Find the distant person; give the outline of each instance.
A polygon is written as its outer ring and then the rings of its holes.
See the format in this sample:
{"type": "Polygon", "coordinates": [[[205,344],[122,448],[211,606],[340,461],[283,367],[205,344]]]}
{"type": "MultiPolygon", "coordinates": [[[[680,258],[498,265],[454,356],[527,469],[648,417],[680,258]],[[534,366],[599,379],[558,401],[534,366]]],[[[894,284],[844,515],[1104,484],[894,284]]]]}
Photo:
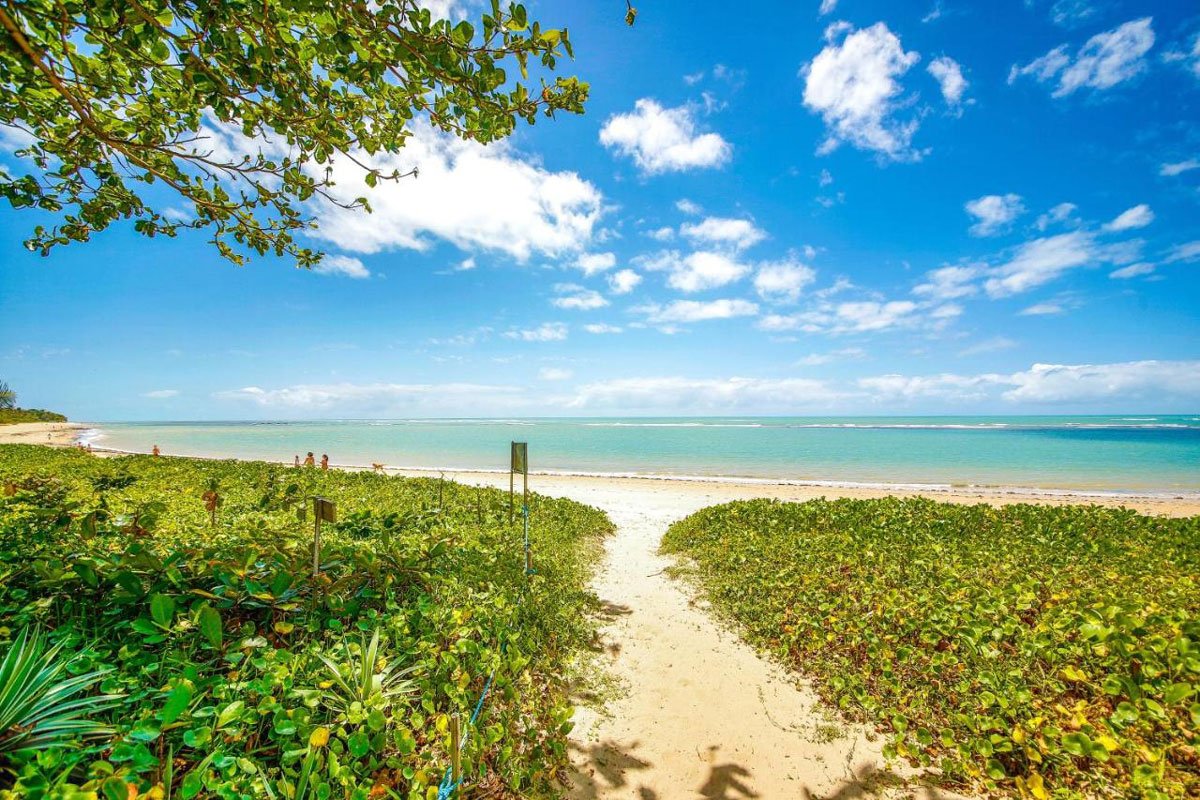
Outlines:
{"type": "Polygon", "coordinates": [[[313,452],[309,451],[306,456],[304,462],[304,466],[315,466],[315,460],[313,452]]]}
{"type": "Polygon", "coordinates": [[[300,462],[300,458],[298,454],[297,453],[294,457],[294,467],[298,467],[302,464],[300,462]]]}
{"type": "Polygon", "coordinates": [[[329,466],[329,458],[327,454],[323,454],[320,464],[322,470],[328,470],[329,466]]]}
{"type": "Polygon", "coordinates": [[[89,442],[86,447],[86,449],[88,453],[92,453],[93,452],[93,448],[91,443],[89,442]]]}
{"type": "Polygon", "coordinates": [[[161,452],[159,447],[156,443],[152,448],[152,455],[158,457],[161,452]]]}

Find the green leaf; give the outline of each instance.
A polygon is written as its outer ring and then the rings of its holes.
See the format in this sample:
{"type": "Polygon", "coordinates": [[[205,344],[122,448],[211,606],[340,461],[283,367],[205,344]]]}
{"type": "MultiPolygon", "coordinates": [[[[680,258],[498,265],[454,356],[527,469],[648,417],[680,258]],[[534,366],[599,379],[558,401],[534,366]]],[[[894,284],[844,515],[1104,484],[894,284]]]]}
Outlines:
{"type": "Polygon", "coordinates": [[[151,596],[150,604],[151,616],[155,623],[164,628],[169,628],[174,618],[176,606],[175,599],[167,595],[159,594],[155,594],[151,596]]]}
{"type": "Polygon", "coordinates": [[[164,725],[168,725],[176,721],[188,707],[192,699],[193,691],[190,685],[186,682],[180,682],[170,691],[161,713],[160,718],[164,725]]]}
{"type": "Polygon", "coordinates": [[[200,607],[198,618],[198,624],[202,633],[210,645],[215,649],[221,649],[223,642],[223,625],[220,613],[212,607],[206,604],[200,607]]]}

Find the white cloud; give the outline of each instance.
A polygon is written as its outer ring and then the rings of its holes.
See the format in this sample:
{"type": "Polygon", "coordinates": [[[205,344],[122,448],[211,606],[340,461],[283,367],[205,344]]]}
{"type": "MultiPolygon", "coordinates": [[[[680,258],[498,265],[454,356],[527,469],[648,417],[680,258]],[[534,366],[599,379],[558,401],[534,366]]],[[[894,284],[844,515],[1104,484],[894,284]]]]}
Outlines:
{"type": "Polygon", "coordinates": [[[857,347],[849,347],[823,353],[811,353],[795,362],[799,366],[818,366],[841,361],[859,360],[866,356],[866,351],[857,347]]]}
{"type": "Polygon", "coordinates": [[[1144,275],[1152,274],[1156,269],[1156,265],[1150,263],[1140,262],[1113,271],[1109,273],[1109,277],[1115,279],[1129,279],[1144,275]]]}
{"type": "Polygon", "coordinates": [[[1016,387],[1004,393],[1004,399],[1015,402],[1057,403],[1090,402],[1119,398],[1125,401],[1147,401],[1158,404],[1172,398],[1194,401],[1200,397],[1200,361],[1167,361],[1147,360],[1126,363],[1066,365],[1035,364],[1030,370],[1010,376],[1009,380],[1016,387]]]}
{"type": "Polygon", "coordinates": [[[1126,210],[1117,217],[1103,226],[1103,230],[1110,232],[1117,232],[1145,227],[1151,223],[1155,217],[1148,204],[1140,204],[1126,210]]]}
{"type": "MultiPolygon", "coordinates": [[[[1158,173],[1163,176],[1176,176],[1186,172],[1200,168],[1200,160],[1192,158],[1181,162],[1167,163],[1162,164],[1158,173]]],[[[1200,39],[1197,39],[1198,45],[1200,47],[1200,39]]]]}
{"type": "Polygon", "coordinates": [[[988,295],[994,298],[1010,296],[1038,287],[1055,279],[1068,270],[1114,260],[1114,251],[1107,251],[1096,246],[1091,234],[1079,231],[1031,240],[1021,245],[1011,259],[993,270],[992,275],[984,284],[988,295]]]}
{"type": "Polygon", "coordinates": [[[301,412],[316,412],[363,413],[382,416],[402,415],[415,412],[446,414],[448,409],[456,413],[469,409],[479,409],[481,401],[486,401],[489,409],[521,407],[526,401],[522,398],[523,389],[512,386],[459,383],[427,384],[393,384],[383,383],[357,384],[345,382],[336,384],[302,384],[275,389],[265,389],[254,386],[214,393],[216,400],[240,402],[266,409],[284,409],[301,412]]]}
{"type": "MultiPolygon", "coordinates": [[[[418,125],[403,147],[391,153],[354,152],[356,158],[389,174],[395,169],[403,173],[418,167],[420,175],[395,182],[383,180],[373,189],[364,186],[362,170],[345,158],[335,158],[331,174],[347,199],[365,195],[374,213],[342,209],[325,202],[313,205],[319,227],[311,234],[350,252],[373,253],[397,247],[424,251],[433,246],[432,237],[444,239],[467,251],[498,250],[522,262],[535,253],[552,256],[579,251],[589,242],[602,211],[602,192],[573,172],[550,172],[503,140],[485,146],[418,125]]],[[[323,171],[322,164],[310,168],[323,171]]]]}
{"type": "Polygon", "coordinates": [[[836,8],[838,0],[821,0],[819,10],[819,14],[823,16],[832,13],[836,8]]]}
{"type": "Polygon", "coordinates": [[[646,235],[657,241],[668,241],[674,238],[675,232],[674,228],[669,226],[665,226],[647,232],[646,235]]]}
{"type": "Polygon", "coordinates": [[[611,291],[615,294],[627,294],[637,287],[642,281],[642,276],[633,270],[629,269],[623,269],[609,276],[608,280],[611,291]]]}
{"type": "Polygon", "coordinates": [[[834,178],[828,169],[822,169],[819,178],[819,186],[824,187],[831,185],[834,181],[834,178]]]}
{"type": "Polygon", "coordinates": [[[0,124],[0,152],[12,152],[29,147],[37,141],[36,137],[22,128],[9,125],[0,124]]]}
{"type": "Polygon", "coordinates": [[[476,262],[474,257],[469,257],[461,261],[457,266],[453,267],[455,271],[469,271],[476,268],[476,262]]]}
{"type": "Polygon", "coordinates": [[[1003,231],[1019,216],[1024,213],[1025,208],[1019,195],[1011,193],[1004,195],[986,195],[967,202],[964,207],[968,214],[976,218],[977,222],[968,230],[971,235],[981,237],[993,236],[1003,231]]]}
{"type": "Polygon", "coordinates": [[[1018,313],[1023,316],[1046,316],[1062,314],[1065,309],[1060,303],[1045,302],[1031,305],[1018,313]]]}
{"type": "Polygon", "coordinates": [[[1069,221],[1077,208],[1075,204],[1068,202],[1058,203],[1046,213],[1039,216],[1035,225],[1039,231],[1044,231],[1053,225],[1063,223],[1069,221]]]}
{"type": "Polygon", "coordinates": [[[533,342],[561,341],[567,339],[568,329],[564,323],[553,322],[555,323],[544,323],[534,329],[512,330],[505,332],[504,336],[508,338],[522,341],[533,342]]]}
{"type": "Polygon", "coordinates": [[[691,293],[720,287],[741,279],[751,269],[746,265],[738,262],[726,255],[707,251],[697,251],[683,257],[676,251],[665,251],[654,256],[637,259],[638,263],[651,271],[668,271],[667,285],[680,291],[691,293]]]}
{"type": "Polygon", "coordinates": [[[702,207],[696,203],[686,198],[676,201],[676,208],[681,212],[690,215],[700,215],[703,211],[702,207]]]}
{"type": "Polygon", "coordinates": [[[1190,262],[1200,259],[1200,240],[1197,240],[1174,246],[1166,257],[1167,264],[1181,261],[1190,262]]]}
{"type": "Polygon", "coordinates": [[[680,227],[680,233],[685,237],[695,242],[729,246],[739,250],[750,247],[766,238],[766,233],[757,227],[749,220],[733,218],[708,217],[697,223],[686,223],[680,227]]]}
{"type": "Polygon", "coordinates": [[[142,394],[142,397],[153,399],[168,399],[176,397],[180,394],[179,390],[173,389],[160,389],[146,392],[142,394]]]}
{"type": "Polygon", "coordinates": [[[342,255],[326,255],[318,265],[312,270],[320,274],[342,276],[357,279],[365,279],[370,277],[371,273],[359,259],[342,255]]]}
{"type": "Polygon", "coordinates": [[[620,334],[623,330],[621,327],[603,323],[586,324],[584,328],[588,333],[597,334],[620,334]]]}
{"type": "Polygon", "coordinates": [[[608,302],[599,292],[574,284],[557,284],[554,289],[561,294],[551,301],[553,305],[561,309],[574,310],[592,310],[608,306],[608,302]]]}
{"type": "Polygon", "coordinates": [[[1020,76],[1030,76],[1043,83],[1059,78],[1057,87],[1052,93],[1054,97],[1064,97],[1084,87],[1099,90],[1108,89],[1136,76],[1146,68],[1145,56],[1154,44],[1155,37],[1149,17],[1128,22],[1114,29],[1093,36],[1080,49],[1073,60],[1068,54],[1068,45],[1060,45],[1025,66],[1013,66],[1009,75],[1010,85],[1020,76]]]}
{"type": "Polygon", "coordinates": [[[757,315],[758,307],[755,303],[740,299],[719,299],[711,301],[678,300],[666,305],[652,304],[635,308],[634,311],[645,314],[649,323],[657,325],[669,325],[675,323],[688,323],[757,315]]]}
{"type": "Polygon", "coordinates": [[[634,113],[612,115],[606,122],[600,132],[600,142],[607,147],[633,159],[643,173],[649,175],[700,168],[721,166],[731,158],[732,147],[717,133],[699,133],[691,111],[685,106],[670,109],[664,108],[651,98],[636,100],[634,113]]]}
{"type": "Polygon", "coordinates": [[[569,369],[549,367],[544,367],[539,370],[538,376],[541,381],[565,381],[573,378],[573,372],[569,369]]]}
{"type": "Polygon", "coordinates": [[[754,279],[755,289],[762,299],[774,302],[796,302],[803,290],[816,279],[815,269],[801,263],[793,257],[781,261],[760,263],[754,279]]]}
{"type": "Polygon", "coordinates": [[[961,67],[954,59],[944,56],[933,60],[926,69],[938,81],[945,102],[955,108],[961,104],[963,94],[969,84],[962,74],[961,67]]]}
{"type": "Polygon", "coordinates": [[[974,266],[947,266],[926,273],[925,282],[916,286],[913,290],[915,294],[935,300],[948,300],[977,294],[978,289],[974,282],[981,274],[981,268],[974,266]]]}
{"type": "Polygon", "coordinates": [[[584,272],[587,277],[610,269],[616,264],[616,258],[614,254],[610,252],[602,253],[585,253],[580,255],[576,260],[574,266],[584,272]]]}
{"type": "Polygon", "coordinates": [[[842,397],[824,381],[800,378],[770,379],[735,377],[721,378],[648,377],[644,378],[627,378],[591,383],[581,387],[569,405],[576,408],[595,408],[614,409],[626,414],[630,411],[672,413],[687,411],[727,412],[741,410],[793,413],[798,409],[827,408],[842,397]]]}
{"type": "Polygon", "coordinates": [[[891,117],[897,109],[897,98],[904,90],[897,81],[919,60],[919,53],[904,51],[900,40],[881,22],[855,32],[848,23],[837,23],[826,30],[827,46],[801,70],[805,79],[804,106],[822,115],[827,127],[827,137],[818,152],[828,153],[844,142],[896,160],[916,160],[921,156],[911,148],[911,140],[918,126],[917,120],[899,122],[891,117]]]}
{"type": "Polygon", "coordinates": [[[986,399],[991,388],[1004,381],[1002,376],[988,374],[973,376],[964,376],[952,374],[943,374],[928,376],[908,376],[892,374],[858,379],[857,385],[871,393],[877,400],[927,398],[961,401],[976,401],[986,399]]]}
{"type": "Polygon", "coordinates": [[[797,330],[809,333],[850,333],[873,332],[892,328],[913,326],[921,321],[918,304],[911,301],[852,301],[835,304],[822,303],[816,309],[789,315],[771,314],[763,317],[757,326],[761,329],[774,332],[793,331],[797,330]]]}
{"type": "Polygon", "coordinates": [[[967,347],[959,351],[958,356],[965,357],[1007,350],[1017,347],[1018,343],[1010,338],[1003,336],[996,336],[967,347]]]}

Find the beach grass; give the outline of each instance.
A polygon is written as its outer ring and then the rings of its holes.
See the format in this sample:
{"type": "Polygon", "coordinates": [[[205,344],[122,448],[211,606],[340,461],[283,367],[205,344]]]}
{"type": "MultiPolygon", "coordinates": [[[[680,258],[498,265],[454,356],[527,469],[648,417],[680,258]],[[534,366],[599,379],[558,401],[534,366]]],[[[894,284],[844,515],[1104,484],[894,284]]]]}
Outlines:
{"type": "Polygon", "coordinates": [[[811,678],[819,692],[851,718],[872,723],[891,737],[886,752],[932,769],[941,782],[960,789],[1045,798],[1051,796],[1193,797],[1200,786],[1200,518],[1168,519],[1095,506],[951,505],[925,499],[891,499],[790,502],[755,500],[707,508],[673,525],[664,538],[664,551],[689,555],[695,579],[718,612],[728,617],[745,637],[811,678]]]}
{"type": "Polygon", "coordinates": [[[576,502],[531,496],[533,575],[526,575],[519,508],[511,525],[507,492],[447,482],[242,462],[138,456],[99,459],[74,450],[3,444],[0,448],[0,652],[29,627],[46,630],[76,671],[108,670],[95,692],[123,696],[117,708],[96,715],[116,732],[41,754],[0,752],[0,797],[53,796],[130,797],[436,797],[451,759],[451,732],[456,715],[463,730],[462,773],[468,786],[500,796],[557,796],[567,760],[573,670],[593,638],[589,577],[612,525],[602,513],[576,502]],[[334,501],[337,521],[323,524],[317,575],[313,575],[313,496],[334,501]]]}

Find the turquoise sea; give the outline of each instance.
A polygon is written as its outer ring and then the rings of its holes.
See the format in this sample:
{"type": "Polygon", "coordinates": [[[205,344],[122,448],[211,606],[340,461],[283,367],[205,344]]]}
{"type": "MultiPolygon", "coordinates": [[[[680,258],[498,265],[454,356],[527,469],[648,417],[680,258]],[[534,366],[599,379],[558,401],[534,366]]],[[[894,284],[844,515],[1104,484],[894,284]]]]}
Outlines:
{"type": "Polygon", "coordinates": [[[165,454],[290,460],[296,455],[328,453],[333,464],[366,465],[377,462],[390,466],[438,470],[507,470],[509,441],[527,441],[532,471],[627,475],[732,477],[835,484],[900,485],[972,485],[1194,494],[1200,491],[1200,415],[1125,414],[1116,416],[1008,417],[841,417],[454,419],[370,420],[303,422],[196,422],[100,423],[85,436],[99,447],[145,452],[157,443],[165,454]]]}

